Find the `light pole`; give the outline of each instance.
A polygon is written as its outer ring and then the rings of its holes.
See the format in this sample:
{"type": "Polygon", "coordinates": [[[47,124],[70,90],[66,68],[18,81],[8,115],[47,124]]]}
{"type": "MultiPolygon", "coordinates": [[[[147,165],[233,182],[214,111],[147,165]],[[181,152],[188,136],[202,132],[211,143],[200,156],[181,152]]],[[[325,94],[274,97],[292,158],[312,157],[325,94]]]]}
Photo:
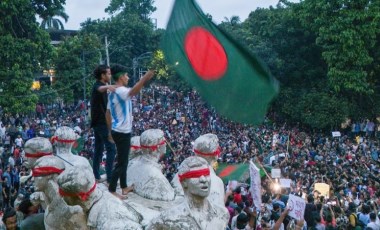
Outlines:
{"type": "MultiPolygon", "coordinates": [[[[152,52],[146,52],[142,54],[137,57],[135,57],[134,56],[132,65],[133,67],[133,78],[135,84],[137,81],[136,73],[136,69],[139,65],[139,60],[146,59],[144,58],[149,58],[152,54],[152,52]]],[[[140,103],[142,103],[142,90],[141,88],[140,95],[140,103]]],[[[140,76],[141,71],[139,69],[139,78],[141,78],[141,74],[140,76]]]]}

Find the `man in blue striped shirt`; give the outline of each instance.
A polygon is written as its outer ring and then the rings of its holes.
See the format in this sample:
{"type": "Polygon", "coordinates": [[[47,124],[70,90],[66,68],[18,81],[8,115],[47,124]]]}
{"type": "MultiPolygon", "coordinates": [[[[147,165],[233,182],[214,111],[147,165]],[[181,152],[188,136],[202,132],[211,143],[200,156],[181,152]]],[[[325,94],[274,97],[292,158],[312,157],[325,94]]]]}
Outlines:
{"type": "Polygon", "coordinates": [[[112,79],[113,78],[116,84],[116,90],[108,95],[108,100],[106,118],[108,128],[111,133],[117,149],[117,163],[113,169],[109,187],[109,191],[114,195],[121,199],[125,198],[124,195],[133,190],[133,186],[127,188],[127,175],[126,177],[129,156],[133,116],[132,111],[132,103],[131,98],[139,93],[145,83],[151,79],[154,75],[154,71],[149,71],[131,88],[127,87],[129,78],[123,67],[116,65],[111,68],[112,79]],[[120,178],[120,186],[122,190],[122,195],[116,193],[117,182],[120,178]]]}

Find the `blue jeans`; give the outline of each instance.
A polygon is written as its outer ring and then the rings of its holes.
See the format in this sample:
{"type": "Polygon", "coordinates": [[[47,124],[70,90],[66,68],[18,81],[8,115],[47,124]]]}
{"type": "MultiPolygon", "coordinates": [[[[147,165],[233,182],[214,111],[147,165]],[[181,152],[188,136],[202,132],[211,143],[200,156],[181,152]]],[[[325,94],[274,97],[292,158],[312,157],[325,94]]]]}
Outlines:
{"type": "Polygon", "coordinates": [[[109,183],[111,178],[113,165],[115,158],[116,151],[115,144],[111,143],[108,139],[108,129],[106,125],[104,124],[105,125],[100,125],[93,127],[94,131],[95,141],[95,150],[93,158],[93,172],[96,179],[100,179],[100,175],[99,171],[104,149],[104,145],[107,151],[106,156],[106,164],[105,168],[107,177],[107,182],[109,183]]]}
{"type": "Polygon", "coordinates": [[[129,133],[123,133],[112,131],[112,136],[117,148],[117,162],[114,169],[112,173],[112,176],[109,185],[109,191],[112,192],[116,192],[117,182],[120,178],[120,186],[122,189],[127,187],[127,170],[130,148],[131,134],[129,133]]]}

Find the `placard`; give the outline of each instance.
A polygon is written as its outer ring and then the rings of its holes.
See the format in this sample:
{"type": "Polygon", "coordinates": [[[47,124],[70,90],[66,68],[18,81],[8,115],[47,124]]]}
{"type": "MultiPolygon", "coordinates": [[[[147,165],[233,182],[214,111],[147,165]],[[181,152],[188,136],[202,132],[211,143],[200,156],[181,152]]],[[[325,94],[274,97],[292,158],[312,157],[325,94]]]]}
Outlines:
{"type": "Polygon", "coordinates": [[[271,177],[274,178],[281,178],[281,169],[271,169],[271,177]]]}
{"type": "Polygon", "coordinates": [[[289,195],[289,199],[287,205],[287,206],[289,209],[290,210],[288,215],[296,219],[297,220],[303,219],[305,210],[306,202],[303,198],[291,194],[289,195]]]}
{"type": "Polygon", "coordinates": [[[330,186],[328,184],[324,183],[315,183],[314,188],[314,190],[318,190],[316,191],[320,192],[320,195],[326,197],[324,198],[329,198],[330,186]]]}
{"type": "Polygon", "coordinates": [[[333,131],[332,133],[332,137],[341,137],[341,133],[338,131],[333,131]]]}
{"type": "Polygon", "coordinates": [[[280,183],[281,187],[286,188],[290,188],[291,186],[291,179],[280,179],[280,183]]]}

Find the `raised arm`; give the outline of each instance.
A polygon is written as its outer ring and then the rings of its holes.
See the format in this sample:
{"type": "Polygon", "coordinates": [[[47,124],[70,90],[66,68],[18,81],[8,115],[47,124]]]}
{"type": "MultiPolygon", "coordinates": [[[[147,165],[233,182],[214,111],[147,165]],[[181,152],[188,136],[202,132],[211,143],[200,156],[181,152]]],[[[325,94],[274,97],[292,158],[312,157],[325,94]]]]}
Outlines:
{"type": "Polygon", "coordinates": [[[154,76],[154,72],[153,70],[149,70],[134,86],[129,93],[130,98],[131,97],[137,95],[148,80],[149,81],[154,76]]]}

